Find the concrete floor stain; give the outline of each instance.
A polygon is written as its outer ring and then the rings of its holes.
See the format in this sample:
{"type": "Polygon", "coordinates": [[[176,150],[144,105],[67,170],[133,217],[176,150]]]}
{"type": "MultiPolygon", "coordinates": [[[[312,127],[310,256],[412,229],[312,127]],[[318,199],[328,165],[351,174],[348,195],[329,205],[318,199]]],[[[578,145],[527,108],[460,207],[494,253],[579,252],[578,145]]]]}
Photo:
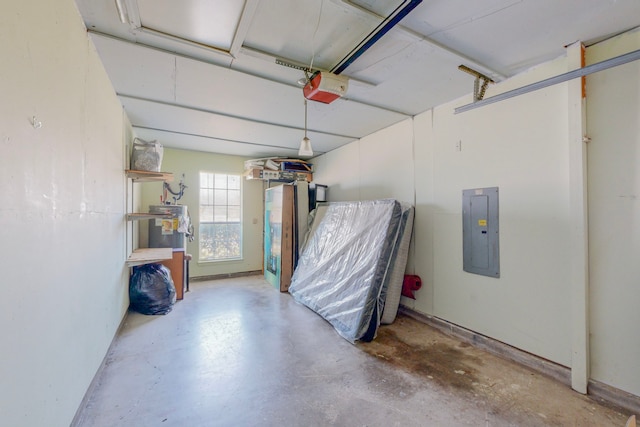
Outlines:
{"type": "MultiPolygon", "coordinates": [[[[470,405],[476,405],[485,409],[487,426],[492,424],[488,421],[510,417],[514,425],[545,426],[583,425],[588,426],[621,425],[615,423],[625,415],[614,410],[598,418],[593,410],[594,402],[587,397],[577,394],[572,397],[580,403],[571,411],[567,411],[561,397],[568,387],[559,383],[546,381],[539,375],[527,369],[488,354],[467,343],[461,342],[405,316],[399,315],[393,324],[380,326],[376,339],[368,343],[360,343],[359,348],[377,359],[409,374],[435,384],[467,400],[470,405]]],[[[411,388],[407,387],[406,391],[410,392],[411,388]]]]}
{"type": "Polygon", "coordinates": [[[384,361],[425,379],[435,381],[442,386],[448,386],[459,390],[472,391],[474,383],[478,381],[476,376],[477,370],[475,366],[482,364],[481,360],[443,342],[434,341],[418,344],[414,343],[410,344],[401,339],[397,333],[389,328],[383,326],[378,332],[376,339],[370,343],[360,346],[364,351],[384,361]]]}

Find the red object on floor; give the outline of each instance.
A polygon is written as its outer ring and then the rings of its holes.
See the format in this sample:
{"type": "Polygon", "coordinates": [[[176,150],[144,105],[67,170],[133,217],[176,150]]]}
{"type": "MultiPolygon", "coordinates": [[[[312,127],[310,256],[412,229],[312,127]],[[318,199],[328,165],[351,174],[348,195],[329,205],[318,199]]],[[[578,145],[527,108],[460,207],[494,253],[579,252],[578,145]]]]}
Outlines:
{"type": "Polygon", "coordinates": [[[405,275],[403,282],[402,295],[415,300],[414,292],[420,289],[422,285],[422,282],[420,277],[416,275],[405,275]]]}

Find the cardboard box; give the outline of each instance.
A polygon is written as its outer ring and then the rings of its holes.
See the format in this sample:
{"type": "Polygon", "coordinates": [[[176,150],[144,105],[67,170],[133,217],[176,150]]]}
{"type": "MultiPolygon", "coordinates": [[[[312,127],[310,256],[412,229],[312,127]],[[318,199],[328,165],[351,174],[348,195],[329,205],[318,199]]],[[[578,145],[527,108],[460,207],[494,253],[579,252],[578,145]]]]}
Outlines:
{"type": "Polygon", "coordinates": [[[281,292],[287,292],[290,285],[294,266],[294,213],[295,209],[294,200],[294,187],[290,185],[279,185],[265,190],[265,227],[264,250],[264,278],[281,292]]]}

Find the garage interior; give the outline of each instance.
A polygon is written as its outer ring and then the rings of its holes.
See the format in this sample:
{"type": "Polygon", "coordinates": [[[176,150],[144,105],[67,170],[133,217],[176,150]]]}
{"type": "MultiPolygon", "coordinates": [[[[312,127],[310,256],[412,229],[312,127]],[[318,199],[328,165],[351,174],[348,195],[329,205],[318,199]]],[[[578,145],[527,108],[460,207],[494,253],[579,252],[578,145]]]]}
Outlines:
{"type": "MultiPolygon", "coordinates": [[[[3,327],[1,414],[7,425],[80,425],[101,376],[127,333],[166,324],[215,290],[251,288],[269,302],[295,311],[272,313],[285,319],[303,316],[313,329],[289,332],[311,342],[316,333],[329,345],[356,356],[346,378],[358,383],[356,361],[373,368],[372,379],[403,378],[385,397],[400,394],[403,383],[422,388],[415,395],[426,405],[426,389],[447,393],[447,385],[385,363],[384,343],[411,343],[410,348],[421,348],[417,324],[448,330],[462,341],[452,347],[503,351],[549,367],[560,374],[545,387],[562,387],[570,397],[588,406],[604,401],[617,407],[605,421],[616,426],[640,411],[640,342],[636,336],[640,242],[638,215],[640,119],[640,4],[636,0],[596,1],[489,0],[478,2],[427,0],[274,0],[161,2],[146,0],[64,0],[50,4],[28,0],[6,4],[0,20],[2,111],[0,171],[7,201],[0,207],[5,298],[0,302],[3,327]],[[380,328],[372,343],[348,344],[319,317],[262,281],[265,180],[242,180],[242,257],[218,262],[199,261],[198,237],[187,245],[191,289],[166,317],[148,317],[129,312],[129,255],[148,244],[145,221],[129,221],[127,215],[158,203],[162,182],[136,183],[127,176],[133,139],[158,140],[164,147],[163,167],[186,186],[183,199],[198,230],[200,171],[242,176],[246,161],[267,157],[297,158],[303,135],[312,142],[313,181],[328,186],[329,203],[393,199],[412,204],[416,212],[405,274],[421,276],[423,285],[414,298],[402,297],[397,322],[380,328]],[[499,278],[464,270],[463,191],[499,187],[499,278]],[[303,89],[315,71],[348,79],[348,87],[331,103],[304,100],[303,89]]],[[[469,400],[468,413],[487,425],[558,425],[567,419],[504,418],[469,400]]],[[[345,408],[328,406],[312,409],[317,424],[349,424],[345,408]]],[[[305,417],[279,400],[266,423],[304,423],[305,417]]],[[[406,411],[389,411],[386,420],[371,418],[370,425],[408,424],[406,411]]],[[[443,417],[423,419],[438,426],[472,421],[443,417]]],[[[182,425],[171,416],[151,421],[149,425],[182,425]]],[[[247,405],[246,425],[260,421],[247,405]]],[[[379,415],[380,404],[356,407],[379,415]]],[[[180,394],[179,381],[166,386],[180,394]]],[[[313,387],[300,384],[302,396],[313,387]]]]}

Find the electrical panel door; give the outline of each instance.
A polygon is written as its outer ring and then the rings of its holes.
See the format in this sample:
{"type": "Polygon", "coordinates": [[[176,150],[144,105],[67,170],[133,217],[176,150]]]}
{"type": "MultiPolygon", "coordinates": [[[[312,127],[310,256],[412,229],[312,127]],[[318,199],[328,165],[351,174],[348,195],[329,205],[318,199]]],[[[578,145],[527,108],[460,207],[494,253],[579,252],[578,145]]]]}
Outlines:
{"type": "Polygon", "coordinates": [[[493,277],[500,277],[499,257],[498,187],[463,190],[463,271],[493,277]]]}

